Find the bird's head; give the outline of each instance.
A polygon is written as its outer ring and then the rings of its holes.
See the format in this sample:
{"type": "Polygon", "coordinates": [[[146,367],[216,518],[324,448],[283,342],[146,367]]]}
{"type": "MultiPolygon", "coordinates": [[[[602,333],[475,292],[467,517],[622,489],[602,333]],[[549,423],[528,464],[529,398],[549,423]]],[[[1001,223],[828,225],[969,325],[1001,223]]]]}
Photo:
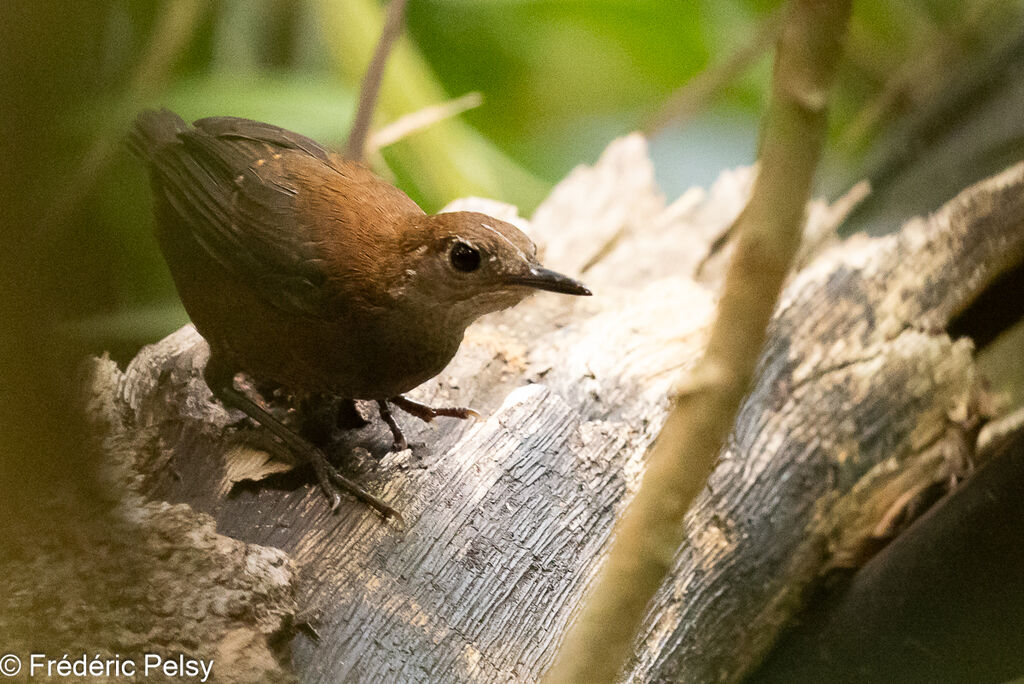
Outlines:
{"type": "Polygon", "coordinates": [[[536,257],[537,247],[522,231],[508,223],[477,212],[452,212],[420,217],[410,232],[404,248],[409,266],[405,271],[401,288],[403,294],[413,305],[434,310],[465,326],[482,315],[515,305],[534,291],[541,290],[565,294],[588,296],[592,292],[580,282],[542,266],[536,257]]]}

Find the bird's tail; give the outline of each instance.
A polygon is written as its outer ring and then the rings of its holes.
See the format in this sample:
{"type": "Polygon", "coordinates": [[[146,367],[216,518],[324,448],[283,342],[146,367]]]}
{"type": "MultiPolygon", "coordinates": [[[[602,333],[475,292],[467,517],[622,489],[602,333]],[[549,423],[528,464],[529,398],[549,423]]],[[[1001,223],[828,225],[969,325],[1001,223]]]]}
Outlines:
{"type": "Polygon", "coordinates": [[[156,152],[167,145],[177,142],[179,134],[187,131],[189,127],[181,117],[167,109],[159,110],[144,110],[137,117],[133,127],[128,136],[127,143],[129,148],[140,158],[147,161],[152,161],[156,152]]]}

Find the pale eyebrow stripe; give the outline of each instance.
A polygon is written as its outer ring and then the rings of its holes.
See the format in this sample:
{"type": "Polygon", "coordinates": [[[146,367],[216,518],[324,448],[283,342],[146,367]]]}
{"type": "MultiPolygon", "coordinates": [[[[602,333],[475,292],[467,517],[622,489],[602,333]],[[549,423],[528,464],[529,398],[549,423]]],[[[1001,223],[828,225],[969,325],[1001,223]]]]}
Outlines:
{"type": "Polygon", "coordinates": [[[486,224],[481,223],[481,227],[487,229],[496,235],[510,246],[528,263],[530,260],[520,248],[509,240],[508,238],[491,226],[486,224]]]}

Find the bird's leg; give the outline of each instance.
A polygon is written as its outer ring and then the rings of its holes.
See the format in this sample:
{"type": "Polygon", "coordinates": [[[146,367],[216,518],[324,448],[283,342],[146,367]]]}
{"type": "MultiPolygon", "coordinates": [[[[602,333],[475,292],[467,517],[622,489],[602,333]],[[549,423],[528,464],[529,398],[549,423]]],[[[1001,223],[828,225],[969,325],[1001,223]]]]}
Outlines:
{"type": "Polygon", "coordinates": [[[463,419],[472,417],[478,419],[483,418],[478,412],[470,408],[456,407],[449,407],[435,408],[400,395],[384,400],[377,400],[381,417],[391,430],[394,440],[394,451],[404,451],[408,446],[407,440],[392,414],[389,403],[426,422],[430,422],[437,417],[453,417],[463,419]]]}
{"type": "Polygon", "coordinates": [[[408,442],[401,429],[395,420],[388,404],[388,400],[377,400],[380,415],[391,431],[394,439],[393,448],[396,452],[404,451],[408,446],[408,442]]]}
{"type": "Polygon", "coordinates": [[[471,408],[465,407],[444,407],[436,408],[410,399],[401,395],[389,398],[387,401],[406,412],[426,422],[430,422],[437,417],[451,417],[463,419],[474,418],[479,420],[483,418],[480,413],[471,408]]]}
{"type": "Polygon", "coordinates": [[[320,486],[331,502],[331,511],[336,510],[340,504],[339,487],[347,491],[358,499],[376,510],[385,518],[393,516],[401,520],[401,516],[398,511],[379,498],[371,494],[354,482],[343,475],[330,464],[322,451],[298,435],[245,395],[234,388],[233,374],[215,365],[211,359],[204,376],[211,390],[224,403],[240,410],[280,439],[296,454],[312,464],[320,486]]]}

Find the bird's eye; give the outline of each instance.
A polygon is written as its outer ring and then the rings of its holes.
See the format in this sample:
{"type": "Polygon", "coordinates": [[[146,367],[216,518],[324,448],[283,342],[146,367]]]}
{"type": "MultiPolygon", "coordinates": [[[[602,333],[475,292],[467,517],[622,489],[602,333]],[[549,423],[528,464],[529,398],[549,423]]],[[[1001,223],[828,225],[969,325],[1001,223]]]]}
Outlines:
{"type": "Polygon", "coordinates": [[[470,272],[474,271],[480,266],[481,258],[479,251],[472,247],[462,242],[456,242],[452,247],[450,253],[450,262],[455,269],[464,272],[470,272]]]}

